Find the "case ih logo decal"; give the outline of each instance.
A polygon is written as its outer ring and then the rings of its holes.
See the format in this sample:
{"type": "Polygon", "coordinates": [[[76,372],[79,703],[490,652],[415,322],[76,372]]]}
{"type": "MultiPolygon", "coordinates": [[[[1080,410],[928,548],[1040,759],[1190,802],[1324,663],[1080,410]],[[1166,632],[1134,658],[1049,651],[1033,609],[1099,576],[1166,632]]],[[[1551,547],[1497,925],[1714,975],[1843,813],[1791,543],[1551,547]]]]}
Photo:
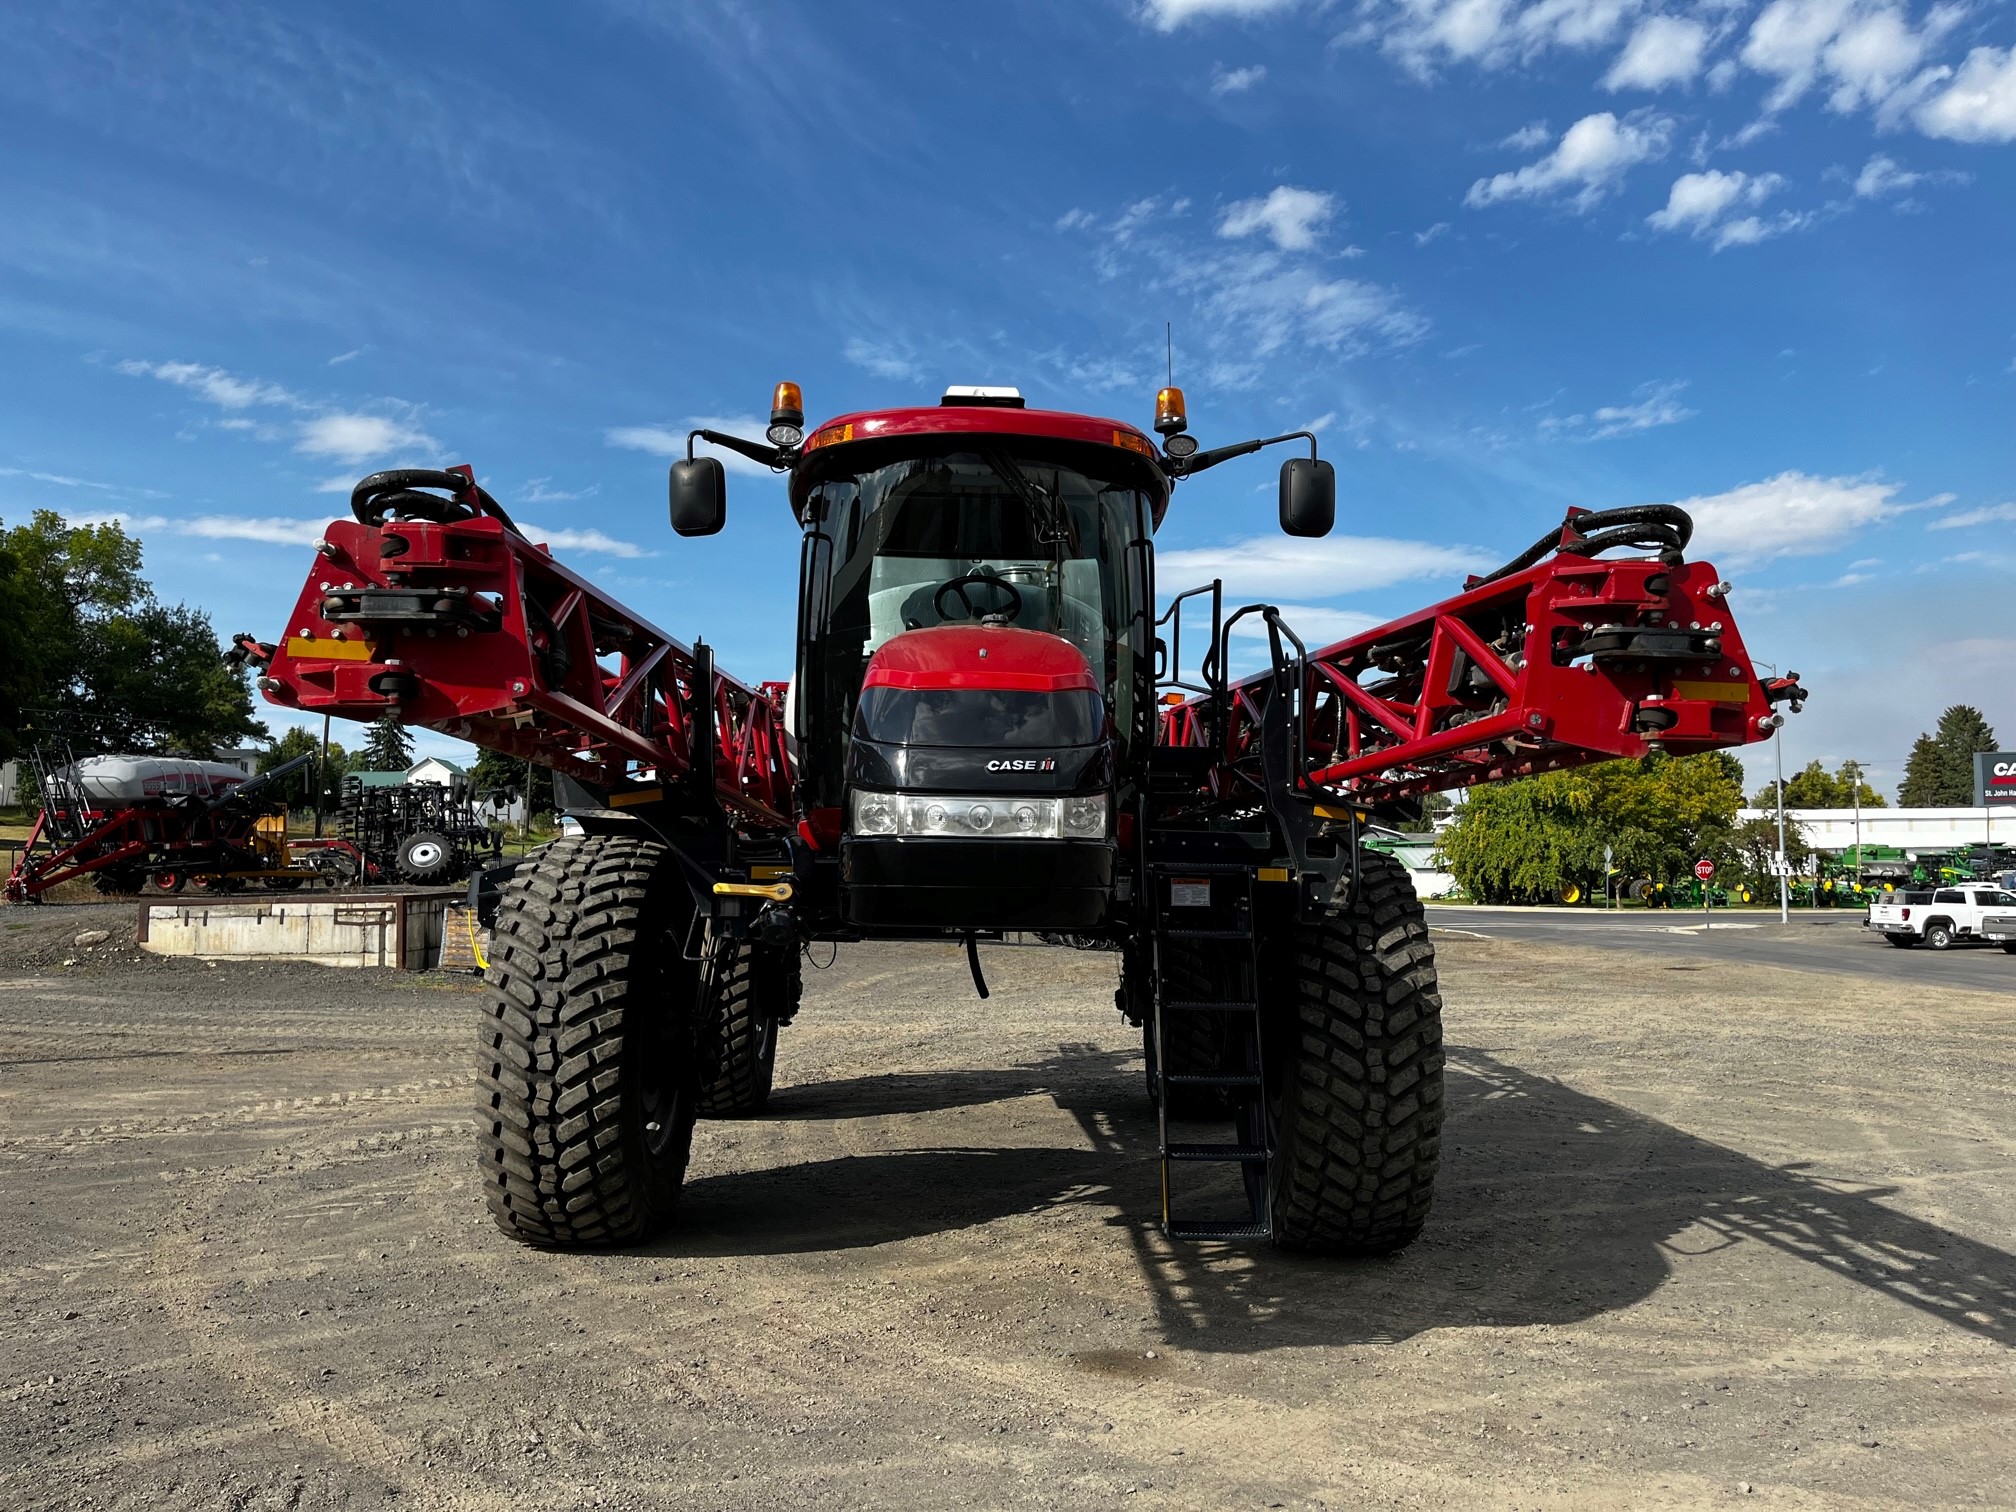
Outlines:
{"type": "Polygon", "coordinates": [[[1056,770],[1056,760],[1052,758],[1015,758],[1013,759],[991,759],[986,764],[986,770],[990,772],[1047,772],[1056,770]]]}

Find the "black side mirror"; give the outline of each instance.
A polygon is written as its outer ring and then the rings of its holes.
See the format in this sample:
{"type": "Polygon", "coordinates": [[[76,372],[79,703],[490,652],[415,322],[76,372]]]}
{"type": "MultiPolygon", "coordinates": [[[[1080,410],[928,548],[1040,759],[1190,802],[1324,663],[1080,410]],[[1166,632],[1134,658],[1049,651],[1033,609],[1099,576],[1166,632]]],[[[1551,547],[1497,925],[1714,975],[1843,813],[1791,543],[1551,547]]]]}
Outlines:
{"type": "Polygon", "coordinates": [[[1335,516],[1335,470],[1328,461],[1297,457],[1284,462],[1280,472],[1279,511],[1281,528],[1288,535],[1302,537],[1324,537],[1332,530],[1335,516]]]}
{"type": "Polygon", "coordinates": [[[675,532],[683,536],[705,536],[720,532],[725,522],[725,469],[717,458],[699,457],[673,462],[670,471],[670,521],[675,532]]]}

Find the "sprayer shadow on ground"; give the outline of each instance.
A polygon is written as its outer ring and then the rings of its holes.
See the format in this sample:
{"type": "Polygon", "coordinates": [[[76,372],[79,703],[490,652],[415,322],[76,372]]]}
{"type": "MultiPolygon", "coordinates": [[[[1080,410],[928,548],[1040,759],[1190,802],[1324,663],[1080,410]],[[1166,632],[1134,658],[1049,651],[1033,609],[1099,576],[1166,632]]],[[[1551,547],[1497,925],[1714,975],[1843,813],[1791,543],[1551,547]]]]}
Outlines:
{"type": "Polygon", "coordinates": [[[1138,1061],[1121,1052],[1066,1045],[1051,1061],[1003,1072],[895,1073],[779,1090],[774,1116],[793,1119],[919,1115],[1046,1092],[1081,1125],[1092,1148],[1008,1147],[892,1151],[705,1177],[689,1184],[680,1223],[653,1251],[693,1256],[804,1252],[878,1245],[1079,1203],[1113,1211],[1147,1278],[1165,1338],[1192,1349],[1238,1351],[1390,1341],[1435,1328],[1573,1323],[1644,1301],[1669,1277],[1674,1259],[1750,1241],[1765,1244],[1983,1338],[2016,1346],[2016,1256],[1883,1205],[1892,1188],[1835,1184],[1800,1163],[1776,1167],[1555,1081],[1518,1070],[1485,1051],[1451,1047],[1442,1187],[1426,1235],[1398,1257],[1357,1263],[1306,1259],[1256,1247],[1171,1245],[1151,1220],[1157,1206],[1154,1121],[1139,1087],[1138,1061]]]}

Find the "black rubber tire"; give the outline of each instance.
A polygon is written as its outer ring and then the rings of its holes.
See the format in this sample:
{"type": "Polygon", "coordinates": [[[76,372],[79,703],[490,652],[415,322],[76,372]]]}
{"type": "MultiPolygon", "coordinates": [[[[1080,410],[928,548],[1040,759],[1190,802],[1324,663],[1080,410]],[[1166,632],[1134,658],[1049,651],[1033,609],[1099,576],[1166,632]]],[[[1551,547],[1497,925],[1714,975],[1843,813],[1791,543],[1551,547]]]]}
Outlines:
{"type": "Polygon", "coordinates": [[[146,881],[146,874],[136,868],[121,866],[104,868],[93,875],[93,884],[96,891],[103,896],[130,896],[140,892],[146,881]]]}
{"type": "Polygon", "coordinates": [[[434,831],[420,831],[409,836],[400,844],[398,852],[398,870],[411,882],[425,885],[448,881],[455,865],[454,846],[447,836],[434,831]]]}
{"type": "Polygon", "coordinates": [[[720,992],[720,1025],[714,1078],[700,1089],[698,1111],[703,1118],[753,1117],[765,1108],[773,1086],[778,1030],[797,1010],[802,984],[802,959],[796,950],[745,944],[735,949],[726,966],[720,992]]]}
{"type": "Polygon", "coordinates": [[[1935,921],[1927,926],[1923,934],[1923,942],[1927,947],[1936,951],[1952,948],[1955,942],[1955,938],[1951,925],[1943,921],[1935,921]]]}
{"type": "Polygon", "coordinates": [[[1885,933],[1884,938],[1890,946],[1900,948],[1910,948],[1916,946],[1918,942],[1916,938],[1908,935],[1885,933]]]}
{"type": "Polygon", "coordinates": [[[479,1154],[489,1211],[505,1235],[551,1248],[601,1248],[641,1241],[662,1227],[674,1211],[688,1161],[698,1089],[691,1016],[697,974],[681,953],[692,901],[664,845],[632,836],[587,836],[558,840],[508,881],[497,913],[484,995],[479,1066],[479,1154]]]}
{"type": "Polygon", "coordinates": [[[1309,923],[1284,922],[1280,949],[1262,953],[1276,968],[1262,986],[1277,1150],[1270,1176],[1273,1241],[1280,1248],[1338,1256],[1375,1256],[1399,1250],[1421,1233],[1432,1199],[1444,1112],[1441,1004],[1425,917],[1405,869],[1389,856],[1361,853],[1358,893],[1348,906],[1309,923]]]}
{"type": "Polygon", "coordinates": [[[2004,952],[2009,954],[2016,955],[2016,943],[2004,943],[2001,948],[2004,952]]]}

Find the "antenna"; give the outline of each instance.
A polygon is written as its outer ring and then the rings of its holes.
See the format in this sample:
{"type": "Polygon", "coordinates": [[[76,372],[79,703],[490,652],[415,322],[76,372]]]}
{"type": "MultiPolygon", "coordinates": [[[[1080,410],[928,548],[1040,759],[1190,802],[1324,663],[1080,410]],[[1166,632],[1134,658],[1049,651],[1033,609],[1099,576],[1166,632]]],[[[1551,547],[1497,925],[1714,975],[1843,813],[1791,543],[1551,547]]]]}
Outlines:
{"type": "Polygon", "coordinates": [[[1167,363],[1167,381],[1169,386],[1173,387],[1173,322],[1165,322],[1165,352],[1167,363]]]}

